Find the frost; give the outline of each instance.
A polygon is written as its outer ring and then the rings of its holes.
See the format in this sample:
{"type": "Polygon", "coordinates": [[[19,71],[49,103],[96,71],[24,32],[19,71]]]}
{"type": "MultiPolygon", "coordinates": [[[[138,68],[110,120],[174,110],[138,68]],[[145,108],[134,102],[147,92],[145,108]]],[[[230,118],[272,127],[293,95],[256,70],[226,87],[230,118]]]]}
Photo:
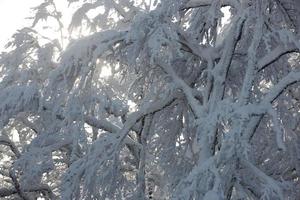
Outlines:
{"type": "Polygon", "coordinates": [[[5,88],[0,91],[0,101],[1,99],[0,107],[0,111],[1,117],[0,119],[3,124],[2,125],[6,124],[8,119],[12,117],[13,117],[20,112],[26,112],[37,109],[38,108],[39,98],[39,92],[36,84],[28,84],[30,85],[20,86],[12,86],[5,88]]]}
{"type": "Polygon", "coordinates": [[[57,0],[45,0],[33,10],[32,27],[25,27],[17,31],[8,42],[6,51],[0,55],[0,198],[11,199],[65,199],[69,200],[100,199],[164,199],[183,200],[198,199],[202,200],[245,199],[300,199],[300,172],[300,110],[299,31],[298,2],[289,0],[268,1],[206,0],[163,0],[159,1],[105,0],[66,0],[76,8],[67,31],[62,21],[68,11],[63,9],[61,13],[56,7],[57,0]],[[60,38],[47,38],[39,30],[39,26],[49,22],[50,18],[55,19],[59,26],[60,38]],[[228,19],[227,24],[223,24],[224,18],[228,19]]]}

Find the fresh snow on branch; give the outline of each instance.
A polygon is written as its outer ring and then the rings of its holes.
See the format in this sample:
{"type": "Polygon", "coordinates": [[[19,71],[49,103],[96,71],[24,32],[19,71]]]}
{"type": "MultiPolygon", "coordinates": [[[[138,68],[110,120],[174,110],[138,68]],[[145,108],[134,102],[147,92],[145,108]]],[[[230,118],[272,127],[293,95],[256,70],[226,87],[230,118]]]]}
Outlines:
{"type": "Polygon", "coordinates": [[[256,0],[163,0],[158,1],[144,0],[92,0],[88,1],[66,0],[70,8],[61,8],[61,0],[40,0],[40,4],[33,8],[32,26],[19,29],[7,43],[5,52],[0,54],[0,197],[6,199],[55,199],[80,200],[85,199],[134,200],[138,199],[211,200],[257,199],[300,200],[300,17],[299,1],[285,0],[266,1],[256,0]],[[58,28],[59,38],[45,37],[48,25],[53,23],[53,29],[58,28]],[[69,24],[64,20],[70,18],[69,24]]]}

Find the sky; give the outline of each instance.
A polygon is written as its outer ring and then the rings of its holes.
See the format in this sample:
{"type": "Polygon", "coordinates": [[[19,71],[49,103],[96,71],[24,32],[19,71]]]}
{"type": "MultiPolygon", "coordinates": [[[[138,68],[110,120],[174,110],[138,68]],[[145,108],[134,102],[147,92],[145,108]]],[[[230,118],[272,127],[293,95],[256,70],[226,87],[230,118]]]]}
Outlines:
{"type": "MultiPolygon", "coordinates": [[[[17,30],[27,26],[31,27],[33,20],[31,19],[25,19],[29,17],[33,17],[35,13],[33,12],[32,8],[37,6],[43,2],[43,0],[0,0],[0,28],[1,26],[0,33],[0,52],[3,51],[5,45],[11,37],[17,30]]],[[[63,22],[69,22],[71,18],[71,14],[77,6],[66,9],[68,5],[67,1],[63,0],[58,0],[60,1],[55,1],[58,11],[64,11],[63,16],[63,22]]],[[[44,35],[51,38],[51,35],[49,37],[49,32],[53,36],[53,32],[51,30],[47,30],[43,31],[39,24],[35,28],[44,35]]],[[[57,23],[53,26],[54,21],[49,20],[47,23],[48,26],[53,27],[57,27],[57,23]]],[[[58,34],[57,29],[55,34],[58,34]]],[[[46,23],[41,23],[44,25],[46,23]]]]}
{"type": "MultiPolygon", "coordinates": [[[[35,7],[40,4],[44,0],[0,0],[0,28],[1,26],[0,33],[0,52],[4,50],[4,46],[15,32],[18,29],[20,29],[26,26],[30,26],[33,20],[25,18],[35,16],[31,8],[35,7]]],[[[67,2],[64,0],[59,0],[61,1],[56,1],[56,5],[59,10],[64,10],[64,17],[63,22],[70,22],[72,12],[68,12],[72,10],[67,9],[67,2]]],[[[228,23],[229,13],[228,15],[229,11],[226,7],[223,11],[225,16],[222,20],[223,23],[228,23]]],[[[44,33],[49,33],[49,30],[45,31],[41,31],[44,33]]],[[[45,36],[50,37],[46,34],[45,36]]]]}
{"type": "Polygon", "coordinates": [[[0,50],[3,50],[3,46],[7,43],[8,39],[14,34],[16,30],[30,24],[31,20],[25,19],[26,17],[30,17],[31,8],[37,5],[42,0],[0,0],[0,28],[1,26],[0,33],[0,50]]]}
{"type": "MultiPolygon", "coordinates": [[[[34,16],[33,7],[37,7],[44,0],[0,0],[0,27],[4,27],[0,29],[0,53],[6,49],[4,47],[11,37],[17,30],[27,26],[28,27],[32,26],[33,19],[25,19],[34,16]]],[[[63,23],[67,24],[63,31],[66,33],[67,31],[67,27],[71,19],[72,14],[75,9],[76,11],[76,6],[68,7],[67,1],[63,0],[55,1],[58,11],[63,11],[63,17],[62,19],[63,23]]],[[[38,24],[35,28],[38,32],[47,37],[53,39],[60,38],[60,34],[56,28],[53,28],[53,30],[45,29],[44,31],[43,27],[46,23],[49,27],[53,27],[57,27],[57,22],[49,20],[46,22],[38,24]]],[[[104,67],[102,71],[103,79],[111,74],[111,70],[104,67]]],[[[64,38],[65,47],[67,42],[66,38],[64,38]]]]}

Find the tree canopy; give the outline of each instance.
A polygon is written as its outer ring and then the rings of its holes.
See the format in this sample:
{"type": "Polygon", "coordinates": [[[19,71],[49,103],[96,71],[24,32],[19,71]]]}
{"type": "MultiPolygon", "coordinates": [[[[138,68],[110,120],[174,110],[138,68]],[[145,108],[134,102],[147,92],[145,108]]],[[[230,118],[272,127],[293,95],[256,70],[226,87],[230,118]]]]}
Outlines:
{"type": "Polygon", "coordinates": [[[260,199],[297,200],[300,196],[300,1],[292,0],[95,0],[67,0],[73,13],[69,25],[63,19],[68,10],[59,10],[57,6],[58,0],[41,0],[41,4],[33,9],[32,26],[19,29],[6,45],[7,50],[0,55],[0,197],[4,199],[62,199],[66,200],[97,199],[140,199],[217,200],[260,199]],[[51,23],[57,30],[59,37],[55,38],[46,37],[41,27],[51,23]]]}

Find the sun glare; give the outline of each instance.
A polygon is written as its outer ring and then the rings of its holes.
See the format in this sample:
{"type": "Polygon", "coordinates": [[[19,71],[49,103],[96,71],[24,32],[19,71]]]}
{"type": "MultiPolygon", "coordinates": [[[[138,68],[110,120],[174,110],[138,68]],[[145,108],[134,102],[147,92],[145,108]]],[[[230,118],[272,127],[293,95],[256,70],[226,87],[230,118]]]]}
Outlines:
{"type": "Polygon", "coordinates": [[[103,66],[101,70],[100,77],[101,78],[106,78],[112,75],[112,72],[111,67],[107,66],[103,66]]]}
{"type": "MultiPolygon", "coordinates": [[[[33,9],[43,3],[43,0],[0,0],[0,26],[4,27],[0,33],[0,52],[4,50],[6,44],[14,33],[19,29],[26,27],[31,27],[35,13],[33,9]]],[[[60,30],[57,22],[54,18],[48,17],[46,22],[44,21],[39,22],[35,27],[38,33],[44,37],[50,39],[50,40],[57,39],[62,43],[62,48],[65,48],[69,42],[69,40],[72,36],[76,37],[85,35],[89,34],[89,30],[85,29],[77,30],[73,30],[72,34],[70,37],[68,27],[71,21],[73,13],[77,10],[79,5],[75,3],[69,5],[68,1],[64,0],[58,0],[54,2],[58,11],[63,13],[61,20],[62,24],[65,26],[60,30]]],[[[104,13],[104,7],[98,7],[100,8],[90,10],[87,15],[94,16],[100,13],[104,13]]],[[[119,19],[119,17],[113,12],[110,17],[113,19],[119,19]]],[[[135,3],[140,5],[141,1],[140,0],[136,0],[135,3]]],[[[152,4],[151,4],[150,8],[154,8],[152,4]]],[[[110,72],[104,73],[105,74],[110,72]]]]}

